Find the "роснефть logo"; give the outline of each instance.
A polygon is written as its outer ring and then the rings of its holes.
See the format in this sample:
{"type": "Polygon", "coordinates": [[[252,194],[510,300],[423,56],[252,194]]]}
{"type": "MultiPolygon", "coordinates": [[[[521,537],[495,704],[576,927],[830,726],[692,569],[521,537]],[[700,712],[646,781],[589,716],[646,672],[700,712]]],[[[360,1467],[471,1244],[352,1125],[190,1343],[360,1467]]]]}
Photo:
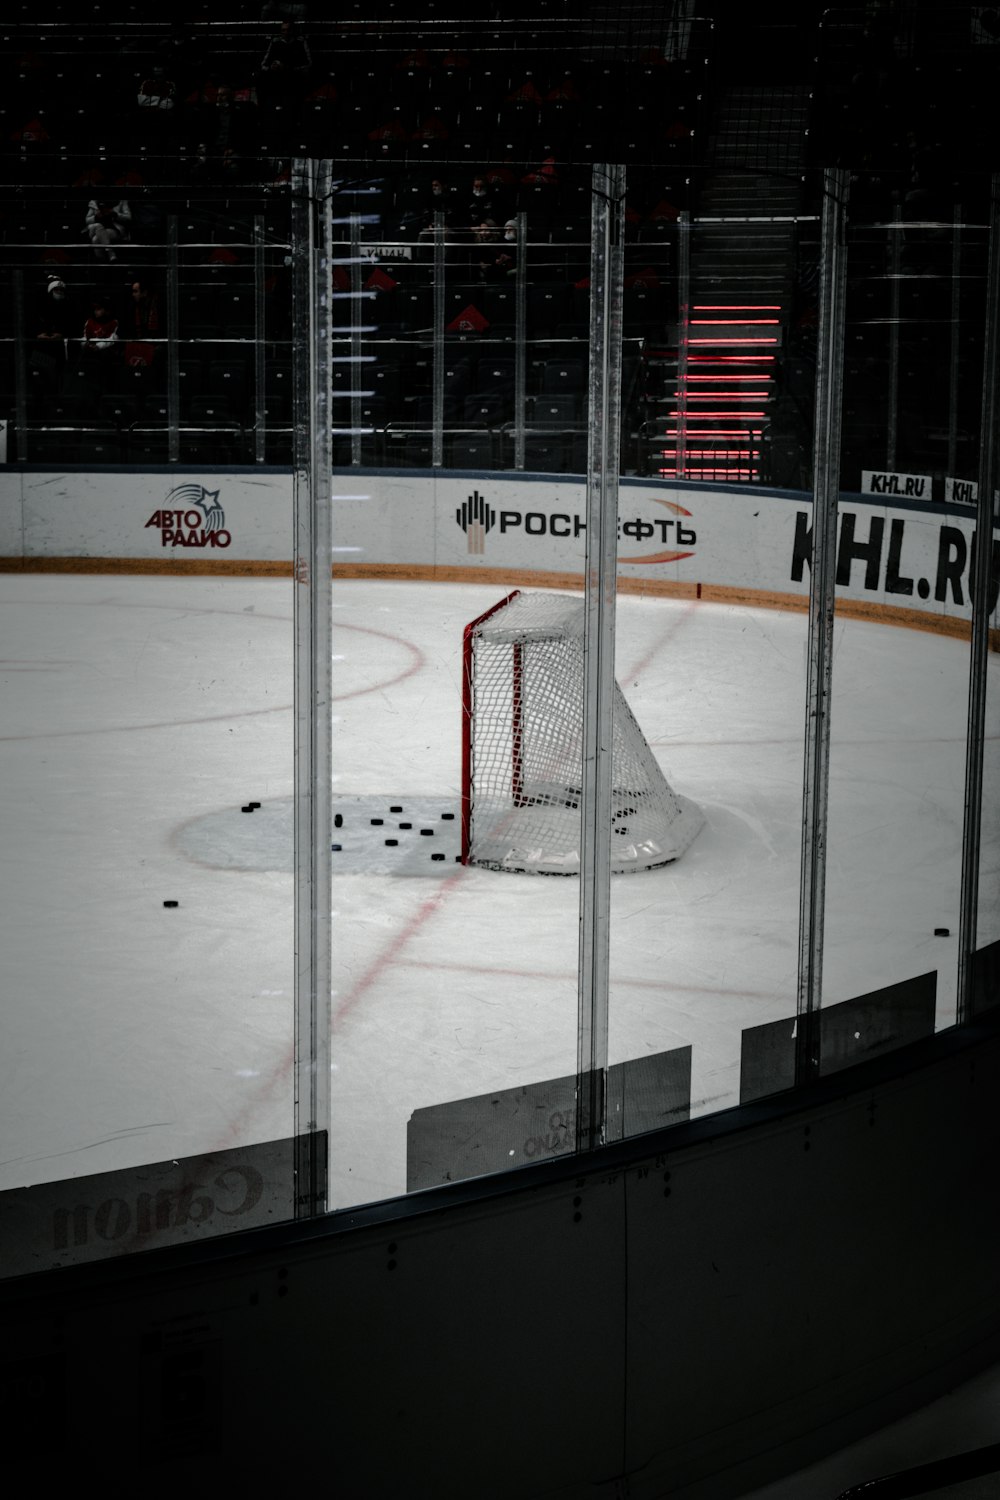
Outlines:
{"type": "Polygon", "coordinates": [[[470,554],[482,554],[485,549],[485,537],[496,522],[496,512],[476,490],[456,511],[456,521],[468,535],[468,550],[470,554]]]}

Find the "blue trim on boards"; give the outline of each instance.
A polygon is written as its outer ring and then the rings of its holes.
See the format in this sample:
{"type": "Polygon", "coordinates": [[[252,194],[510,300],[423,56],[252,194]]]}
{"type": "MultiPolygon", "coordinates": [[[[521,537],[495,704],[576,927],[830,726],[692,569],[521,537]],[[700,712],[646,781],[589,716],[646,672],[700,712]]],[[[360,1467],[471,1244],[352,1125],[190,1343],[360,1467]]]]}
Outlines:
{"type": "Polygon", "coordinates": [[[295,472],[290,465],[262,465],[244,466],[201,464],[148,464],[140,465],[118,464],[101,464],[42,463],[28,462],[0,464],[0,473],[103,473],[132,475],[143,474],[160,475],[179,474],[227,474],[236,477],[248,477],[258,474],[282,474],[291,475],[295,472]]]}
{"type": "MultiPolygon", "coordinates": [[[[226,474],[235,478],[266,474],[294,475],[294,468],[288,465],[256,465],[252,466],[175,464],[141,465],[50,464],[29,462],[0,464],[0,473],[94,473],[167,475],[174,474],[226,474]]],[[[349,466],[332,468],[333,476],[374,475],[397,478],[442,478],[470,480],[475,482],[502,481],[581,485],[586,483],[586,475],[528,471],[508,471],[461,469],[393,468],[349,466]]],[[[688,480],[668,480],[623,475],[619,481],[619,487],[664,489],[717,494],[724,490],[743,495],[784,499],[797,504],[812,503],[811,491],[735,483],[725,484],[688,480]]],[[[841,491],[839,502],[933,516],[950,515],[976,519],[975,506],[943,502],[928,502],[892,496],[881,496],[841,491]]],[[[1000,529],[999,517],[993,525],[1000,529]]]]}

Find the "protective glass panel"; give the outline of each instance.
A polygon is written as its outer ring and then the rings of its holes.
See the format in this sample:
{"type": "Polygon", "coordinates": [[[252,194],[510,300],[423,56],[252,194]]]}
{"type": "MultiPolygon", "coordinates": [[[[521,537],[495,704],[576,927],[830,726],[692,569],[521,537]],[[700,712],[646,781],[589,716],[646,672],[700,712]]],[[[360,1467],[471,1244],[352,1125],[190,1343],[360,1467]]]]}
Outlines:
{"type": "MultiPolygon", "coordinates": [[[[633,1134],[724,1108],[787,1084],[742,1062],[746,1030],[795,1014],[808,569],[803,565],[802,538],[810,516],[807,496],[782,489],[809,472],[814,371],[818,196],[815,181],[789,204],[786,180],[734,175],[724,205],[696,178],[665,221],[663,203],[647,190],[635,205],[641,238],[627,249],[625,286],[644,278],[651,229],[660,250],[661,322],[642,348],[645,412],[638,466],[623,456],[615,675],[648,747],[674,794],[691,802],[693,837],[663,868],[612,881],[609,1031],[609,1137],[633,1134]]],[[[628,840],[629,820],[619,817],[612,841],[628,840]]]]}
{"type": "Polygon", "coordinates": [[[983,758],[982,804],[976,949],[972,971],[972,1015],[1000,1003],[1000,855],[996,846],[1000,824],[1000,617],[997,604],[997,590],[1000,577],[1000,539],[998,535],[999,512],[994,502],[993,560],[991,598],[992,607],[987,672],[983,758]]]}
{"type": "MultiPolygon", "coordinates": [[[[3,918],[12,991],[32,1000],[10,1018],[8,1057],[16,1059],[5,1188],[35,1194],[22,1243],[64,1263],[292,1215],[294,1113],[291,489],[294,368],[300,358],[287,180],[236,182],[221,200],[195,164],[150,207],[142,193],[67,217],[65,196],[40,189],[3,256],[8,456],[46,467],[16,473],[3,510],[10,713],[5,724],[14,891],[3,918]]],[[[582,720],[582,673],[569,624],[499,639],[485,678],[466,630],[514,591],[580,601],[586,536],[590,170],[553,161],[533,172],[346,160],[335,169],[329,335],[333,458],[333,953],[330,1207],[343,1207],[563,1154],[576,1143],[580,881],[552,873],[572,867],[582,782],[567,769],[566,725],[582,720]],[[475,848],[484,759],[496,753],[509,806],[500,859],[475,848]]],[[[646,166],[629,170],[623,278],[622,404],[612,841],[607,1137],[636,1134],[792,1086],[795,1081],[797,939],[820,195],[818,179],[733,174],[725,186],[646,166]]],[[[984,194],[914,219],[863,178],[852,186],[821,1067],[834,1070],[953,1021],[967,671],[967,614],[985,277],[984,194]]],[[[996,653],[989,668],[976,1005],[996,996],[996,653]]]]}
{"type": "Polygon", "coordinates": [[[29,205],[44,234],[4,245],[3,274],[15,323],[4,346],[15,380],[10,455],[31,465],[5,472],[3,502],[3,785],[6,882],[2,914],[5,1011],[3,1050],[9,1072],[1,1109],[6,1274],[142,1250],[293,1216],[294,1211],[292,1053],[292,500],[288,470],[237,468],[254,456],[255,352],[263,332],[256,289],[288,251],[287,208],[273,207],[267,257],[252,215],[202,202],[185,217],[165,187],[151,220],[137,192],[129,215],[97,204],[64,223],[65,199],[41,192],[29,205]],[[223,363],[232,376],[224,419],[207,405],[223,363]],[[187,295],[207,299],[204,327],[193,324],[187,295]]]}
{"type": "Polygon", "coordinates": [[[919,1039],[955,1022],[969,673],[970,587],[978,422],[981,389],[987,197],[970,189],[963,204],[891,200],[879,183],[861,180],[850,209],[843,444],[833,679],[821,1071],[833,1071],[919,1039]]]}
{"type": "MultiPolygon", "coordinates": [[[[575,1148],[578,883],[484,859],[478,839],[490,796],[540,803],[532,767],[561,710],[546,694],[556,642],[508,636],[487,663],[466,630],[519,586],[528,596],[551,585],[582,588],[581,485],[561,479],[552,489],[500,472],[523,446],[526,382],[525,303],[506,264],[516,189],[501,172],[441,174],[432,168],[341,186],[334,194],[333,420],[333,959],[330,1204],[336,1208],[522,1165],[575,1148]],[[478,193],[492,194],[488,215],[478,193]]],[[[579,773],[562,794],[579,816],[579,773]]]]}

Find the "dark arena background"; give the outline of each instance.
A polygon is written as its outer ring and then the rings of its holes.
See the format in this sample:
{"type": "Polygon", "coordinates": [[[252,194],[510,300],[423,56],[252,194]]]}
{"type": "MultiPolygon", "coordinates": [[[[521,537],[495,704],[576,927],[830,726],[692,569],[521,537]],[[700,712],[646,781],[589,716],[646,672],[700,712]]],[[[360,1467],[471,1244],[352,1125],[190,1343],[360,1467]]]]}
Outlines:
{"type": "Polygon", "coordinates": [[[0,978],[0,1352],[11,1481],[75,1474],[199,1493],[305,1484],[374,1500],[780,1500],[995,1495],[999,1487],[1000,712],[996,450],[1000,287],[1000,9],[902,0],[781,10],[728,3],[223,4],[9,6],[0,29],[0,796],[4,811],[0,978]],[[470,640],[493,617],[492,658],[474,681],[470,640]],[[501,615],[508,594],[548,594],[501,615]]]}

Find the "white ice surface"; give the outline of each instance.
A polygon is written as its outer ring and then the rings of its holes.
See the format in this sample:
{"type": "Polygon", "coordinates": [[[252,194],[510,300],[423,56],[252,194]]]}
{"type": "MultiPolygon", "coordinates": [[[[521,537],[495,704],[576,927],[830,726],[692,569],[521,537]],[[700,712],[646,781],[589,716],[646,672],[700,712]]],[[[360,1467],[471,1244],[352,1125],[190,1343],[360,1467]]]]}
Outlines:
{"type": "MultiPolygon", "coordinates": [[[[266,807],[292,795],[292,584],[277,580],[15,576],[0,576],[1,1010],[0,1189],[290,1135],[293,1129],[292,876],[284,869],[225,869],[183,853],[185,827],[255,799],[266,807]]],[[[702,806],[708,824],[682,859],[669,868],[615,879],[612,892],[611,1061],[692,1044],[694,1114],[737,1103],[741,1029],[795,1013],[806,616],[709,604],[620,598],[616,674],[673,787],[702,806]]],[[[576,1069],[578,881],[503,874],[448,865],[426,878],[357,874],[334,877],[331,1169],[335,1206],[386,1197],[405,1190],[406,1122],[415,1107],[569,1073],[576,1069]]],[[[831,1003],[931,969],[939,973],[938,1026],[953,1022],[962,818],[967,647],[936,635],[848,621],[837,625],[824,997],[831,1003]]],[[[495,587],[347,581],[334,586],[335,792],[459,798],[460,628],[503,593],[495,587]]],[[[998,937],[999,693],[992,657],[980,943],[998,937]]]]}

